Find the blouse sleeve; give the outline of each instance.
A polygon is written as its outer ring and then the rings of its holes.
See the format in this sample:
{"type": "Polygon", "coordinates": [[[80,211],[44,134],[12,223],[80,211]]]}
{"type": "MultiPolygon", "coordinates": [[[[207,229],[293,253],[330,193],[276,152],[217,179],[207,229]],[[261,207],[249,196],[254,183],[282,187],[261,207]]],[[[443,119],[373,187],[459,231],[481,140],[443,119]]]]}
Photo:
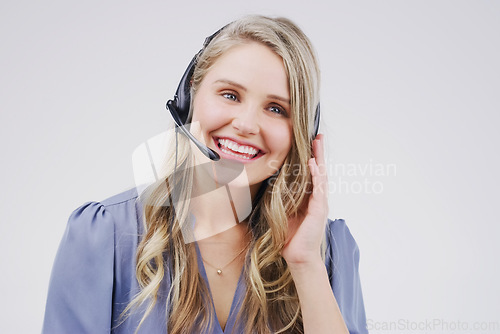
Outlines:
{"type": "Polygon", "coordinates": [[[57,253],[53,267],[50,281],[42,333],[52,334],[63,333],[111,333],[114,250],[114,224],[111,216],[100,203],[87,203],[73,212],[69,219],[68,224],[57,253]]]}
{"type": "Polygon", "coordinates": [[[359,250],[355,241],[343,219],[338,219],[334,221],[329,220],[327,228],[327,239],[326,264],[329,275],[331,286],[347,327],[350,333],[368,333],[359,272],[359,250]]]}

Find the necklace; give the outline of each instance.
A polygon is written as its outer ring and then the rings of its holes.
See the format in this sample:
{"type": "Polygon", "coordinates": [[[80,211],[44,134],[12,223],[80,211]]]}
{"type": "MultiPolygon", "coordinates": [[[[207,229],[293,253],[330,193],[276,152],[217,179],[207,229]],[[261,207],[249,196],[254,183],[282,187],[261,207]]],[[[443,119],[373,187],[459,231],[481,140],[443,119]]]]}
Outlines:
{"type": "Polygon", "coordinates": [[[208,262],[201,256],[204,263],[215,269],[216,269],[217,274],[220,276],[222,276],[223,272],[223,268],[224,269],[236,260],[243,252],[248,247],[250,243],[249,243],[240,251],[239,251],[237,255],[231,260],[223,266],[221,267],[217,267],[213,265],[208,262]]]}

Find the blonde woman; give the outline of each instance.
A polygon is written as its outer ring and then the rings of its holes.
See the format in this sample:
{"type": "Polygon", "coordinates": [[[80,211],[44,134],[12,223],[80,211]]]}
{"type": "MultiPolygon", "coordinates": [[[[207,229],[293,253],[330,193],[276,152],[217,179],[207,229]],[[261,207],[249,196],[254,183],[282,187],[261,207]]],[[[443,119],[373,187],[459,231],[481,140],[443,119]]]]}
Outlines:
{"type": "Polygon", "coordinates": [[[366,333],[366,322],[358,272],[359,254],[357,246],[343,220],[328,221],[327,181],[322,134],[315,137],[319,115],[319,68],[309,40],[297,26],[287,19],[250,16],[231,23],[209,39],[193,62],[193,73],[187,73],[188,101],[171,103],[169,108],[186,109],[177,121],[180,127],[157,182],[139,194],[135,189],[100,202],[87,203],[73,212],[56,258],[50,284],[43,333],[348,333],[366,333]],[[190,130],[185,130],[184,123],[191,123],[190,130]]]}

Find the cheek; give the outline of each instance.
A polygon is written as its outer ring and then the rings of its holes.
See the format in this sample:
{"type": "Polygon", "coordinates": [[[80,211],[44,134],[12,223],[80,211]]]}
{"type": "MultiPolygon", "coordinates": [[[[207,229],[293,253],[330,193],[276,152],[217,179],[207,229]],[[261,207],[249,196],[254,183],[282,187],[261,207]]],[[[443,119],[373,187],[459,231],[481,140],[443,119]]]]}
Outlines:
{"type": "Polygon", "coordinates": [[[217,103],[218,102],[209,98],[205,98],[201,99],[196,98],[193,105],[193,122],[199,121],[200,125],[205,132],[209,132],[218,128],[225,124],[226,121],[224,116],[227,115],[217,103]]]}
{"type": "Polygon", "coordinates": [[[192,122],[194,127],[200,131],[206,136],[206,133],[210,131],[217,126],[217,117],[210,116],[209,108],[204,108],[198,105],[194,106],[192,122]]]}
{"type": "Polygon", "coordinates": [[[289,152],[291,148],[292,144],[292,131],[291,127],[287,124],[279,126],[273,128],[273,131],[270,131],[269,142],[272,145],[271,148],[275,153],[277,155],[284,159],[289,152]]]}

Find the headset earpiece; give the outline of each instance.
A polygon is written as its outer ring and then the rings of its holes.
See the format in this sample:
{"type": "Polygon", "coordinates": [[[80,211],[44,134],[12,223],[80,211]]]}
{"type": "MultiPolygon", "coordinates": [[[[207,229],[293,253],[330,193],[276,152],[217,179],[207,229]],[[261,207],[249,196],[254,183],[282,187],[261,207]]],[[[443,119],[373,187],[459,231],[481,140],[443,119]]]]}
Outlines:
{"type": "Polygon", "coordinates": [[[318,103],[315,114],[314,119],[314,125],[313,136],[313,140],[317,135],[319,130],[320,120],[320,103],[318,103]]]}
{"type": "Polygon", "coordinates": [[[201,51],[196,55],[195,55],[189,64],[181,79],[173,99],[167,102],[171,102],[170,106],[174,105],[174,108],[169,108],[169,103],[167,103],[167,107],[170,111],[174,119],[180,120],[181,124],[175,122],[178,126],[186,124],[190,109],[191,98],[190,93],[191,80],[196,64],[197,58],[201,51]]]}
{"type": "Polygon", "coordinates": [[[213,34],[205,39],[202,49],[193,57],[183,75],[181,79],[175,94],[173,100],[167,101],[167,107],[175,120],[181,120],[181,125],[176,121],[177,126],[180,126],[186,124],[189,115],[191,100],[191,96],[190,92],[191,86],[191,81],[198,58],[211,41],[219,34],[221,30],[227,26],[224,26],[213,34]]]}

